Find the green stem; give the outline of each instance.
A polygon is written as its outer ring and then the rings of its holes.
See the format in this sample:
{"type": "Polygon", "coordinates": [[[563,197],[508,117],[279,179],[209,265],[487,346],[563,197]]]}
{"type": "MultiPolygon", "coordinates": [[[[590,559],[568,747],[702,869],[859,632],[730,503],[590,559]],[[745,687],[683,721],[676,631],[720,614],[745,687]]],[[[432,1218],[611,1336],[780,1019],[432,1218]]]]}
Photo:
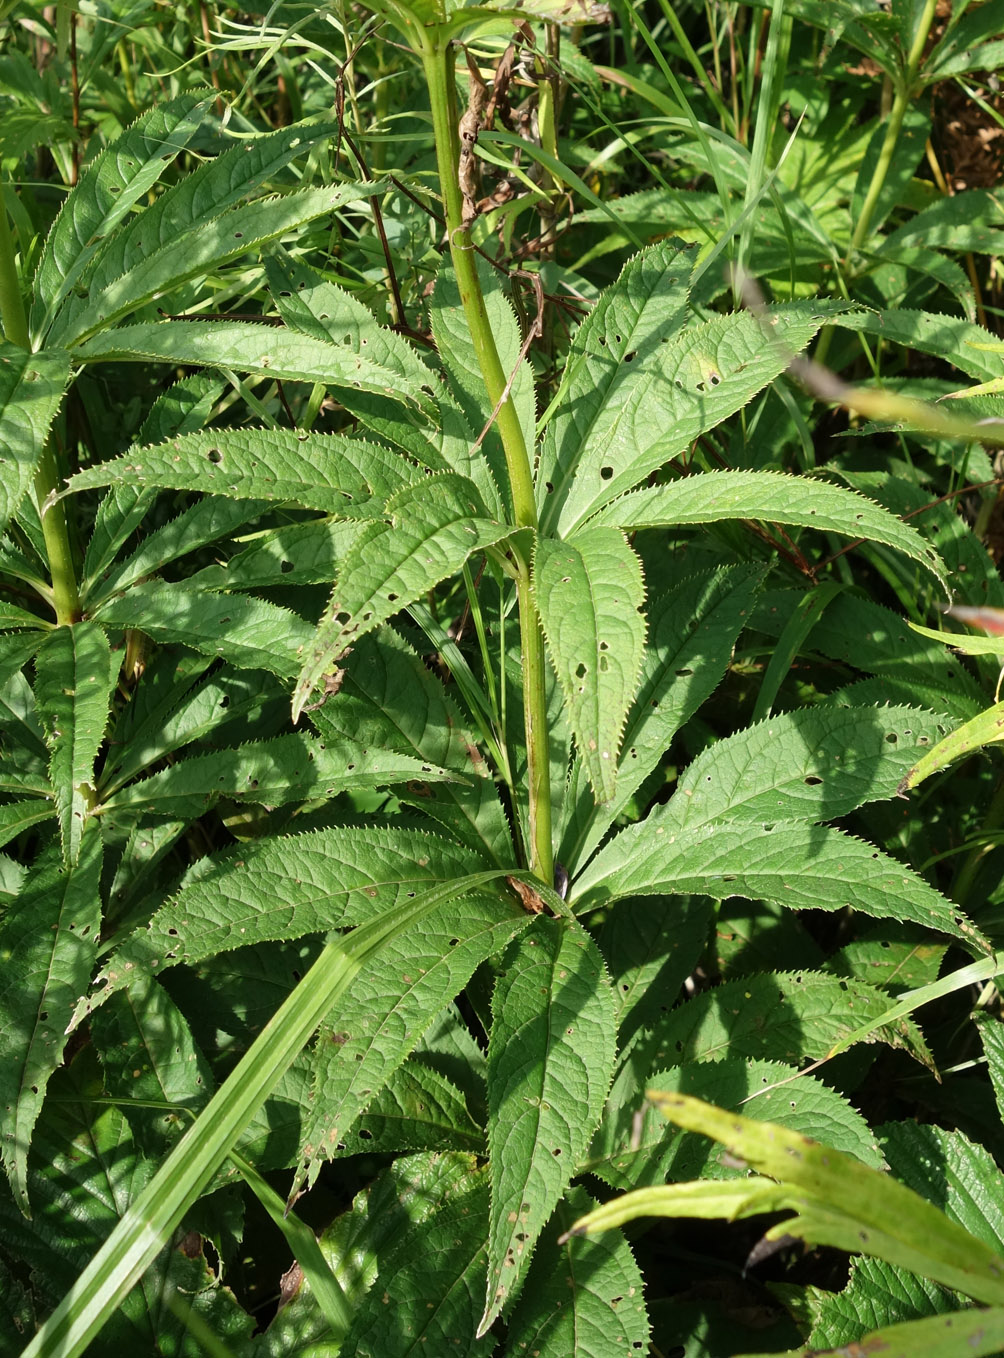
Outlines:
{"type": "MultiPolygon", "coordinates": [[[[465,316],[491,408],[498,406],[497,423],[506,459],[516,526],[537,531],[537,517],[530,458],[512,395],[502,398],[508,379],[496,347],[477,272],[474,249],[469,230],[463,225],[463,202],[458,178],[459,142],[452,45],[444,32],[434,27],[419,31],[420,52],[429,94],[449,246],[465,316]]],[[[518,550],[518,592],[522,645],[522,669],[529,793],[529,867],[549,886],[553,880],[545,659],[539,617],[530,591],[528,558],[518,550]]]]}
{"type": "MultiPolygon", "coordinates": [[[[48,557],[54,607],[59,624],[72,623],[80,618],[79,594],[73,564],[63,502],[58,502],[46,511],[42,508],[49,496],[58,487],[58,471],[50,439],[46,444],[36,469],[34,485],[48,557]]],[[[6,340],[25,349],[30,348],[29,331],[18,280],[13,243],[5,204],[0,196],[0,320],[6,340]]]]}
{"type": "Polygon", "coordinates": [[[936,11],[937,0],[926,0],[925,7],[917,27],[914,41],[908,56],[906,66],[897,82],[896,91],[880,153],[851,240],[849,256],[860,249],[867,238],[871,222],[895,152],[905,115],[915,93],[916,76],[936,11]]]}

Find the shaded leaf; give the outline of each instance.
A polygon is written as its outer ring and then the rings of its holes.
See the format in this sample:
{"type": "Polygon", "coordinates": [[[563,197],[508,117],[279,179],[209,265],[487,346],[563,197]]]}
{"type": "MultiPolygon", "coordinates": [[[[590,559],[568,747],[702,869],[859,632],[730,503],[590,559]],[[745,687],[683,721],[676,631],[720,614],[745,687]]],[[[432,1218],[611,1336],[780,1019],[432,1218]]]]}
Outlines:
{"type": "Polygon", "coordinates": [[[69,375],[69,355],[63,350],[53,349],[33,354],[16,345],[0,340],[0,480],[0,533],[4,529],[28,490],[43,452],[49,428],[59,406],[69,375]]]}

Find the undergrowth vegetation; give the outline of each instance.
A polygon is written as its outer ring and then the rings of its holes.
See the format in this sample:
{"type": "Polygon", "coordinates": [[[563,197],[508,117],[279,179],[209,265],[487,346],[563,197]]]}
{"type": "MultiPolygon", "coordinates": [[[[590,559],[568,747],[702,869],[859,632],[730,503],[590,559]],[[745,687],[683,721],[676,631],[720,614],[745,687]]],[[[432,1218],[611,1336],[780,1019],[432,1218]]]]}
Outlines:
{"type": "Polygon", "coordinates": [[[1002,0],[689,0],[525,0],[164,5],[147,0],[1,0],[0,52],[0,1146],[0,1352],[29,1354],[572,1356],[807,1353],[862,1341],[901,1356],[1004,1353],[1004,1039],[996,977],[1004,972],[1001,517],[996,447],[1004,445],[1002,0]]]}

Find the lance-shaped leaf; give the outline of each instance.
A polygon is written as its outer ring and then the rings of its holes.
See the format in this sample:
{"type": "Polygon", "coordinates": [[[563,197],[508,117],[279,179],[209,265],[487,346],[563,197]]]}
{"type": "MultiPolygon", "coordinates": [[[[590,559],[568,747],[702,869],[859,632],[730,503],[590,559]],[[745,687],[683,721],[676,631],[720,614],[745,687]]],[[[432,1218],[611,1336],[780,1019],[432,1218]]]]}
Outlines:
{"type": "Polygon", "coordinates": [[[121,327],[99,334],[74,348],[74,359],[90,362],[154,360],[172,364],[188,364],[226,368],[264,378],[350,386],[377,393],[386,398],[404,399],[383,370],[369,371],[366,361],[343,347],[274,326],[236,321],[164,321],[121,327]]]}
{"type": "Polygon", "coordinates": [[[650,1339],[642,1275],[628,1244],[620,1233],[609,1232],[594,1240],[569,1239],[557,1246],[557,1236],[566,1234],[576,1219],[597,1205],[581,1187],[573,1186],[567,1191],[545,1233],[526,1284],[508,1327],[505,1355],[532,1354],[540,1358],[608,1358],[612,1355],[642,1354],[647,1351],[650,1339]]]}
{"type": "Polygon", "coordinates": [[[460,776],[422,760],[376,746],[366,746],[348,737],[323,741],[298,731],[275,738],[182,760],[138,782],[128,784],[104,803],[103,812],[134,808],[151,815],[197,817],[220,797],[272,807],[292,802],[331,797],[340,791],[382,787],[411,780],[419,781],[458,780],[460,776]]]}
{"type": "Polygon", "coordinates": [[[810,971],[794,973],[766,973],[729,982],[695,996],[668,1013],[650,1030],[640,1034],[627,1057],[632,1079],[617,1082],[624,1103],[626,1089],[640,1090],[656,1071],[671,1066],[684,1066],[736,1057],[780,1061],[796,1066],[800,1060],[822,1058],[845,1037],[872,1024],[867,1040],[904,1050],[932,1070],[934,1063],[919,1027],[911,1020],[882,1023],[890,1005],[887,993],[867,983],[810,971]]]}
{"type": "Polygon", "coordinates": [[[927,778],[940,771],[956,760],[984,746],[1004,740],[1004,703],[997,703],[948,735],[911,767],[903,778],[899,788],[901,793],[914,789],[927,778]]]}
{"type": "Polygon", "coordinates": [[[4,530],[11,516],[17,509],[30,485],[43,450],[50,426],[60,403],[69,375],[69,355],[63,350],[55,349],[33,354],[17,345],[0,340],[0,533],[4,530]]]}
{"type": "Polygon", "coordinates": [[[873,847],[838,830],[801,822],[781,821],[768,825],[729,820],[679,828],[671,805],[656,810],[645,821],[624,830],[600,850],[575,884],[575,912],[581,913],[625,896],[701,892],[721,901],[733,896],[772,901],[792,909],[855,909],[869,915],[915,922],[965,941],[978,954],[991,951],[985,939],[962,912],[912,870],[873,847]]]}
{"type": "Polygon", "coordinates": [[[178,642],[210,655],[222,657],[239,668],[270,671],[283,677],[295,675],[301,651],[313,635],[311,627],[293,612],[262,600],[235,594],[224,595],[185,587],[176,583],[167,588],[159,581],[132,587],[126,594],[104,602],[94,616],[108,626],[139,629],[157,641],[178,642]]]}
{"type": "Polygon", "coordinates": [[[763,576],[757,568],[734,567],[684,576],[672,590],[650,599],[647,609],[649,636],[643,655],[637,694],[627,716],[617,774],[617,792],[610,803],[599,807],[588,793],[578,758],[571,769],[565,803],[570,817],[562,832],[560,859],[573,875],[586,860],[642,783],[659,765],[675,734],[713,691],[725,674],[735,641],[748,619],[763,576]]]}
{"type": "MultiPolygon", "coordinates": [[[[165,295],[188,280],[214,271],[231,261],[352,201],[379,191],[382,184],[355,185],[343,184],[311,189],[242,204],[202,224],[182,231],[166,242],[143,253],[125,273],[117,274],[118,259],[114,246],[107,251],[86,281],[90,293],[83,304],[75,298],[52,327],[52,338],[67,347],[74,347],[155,299],[165,295]]],[[[357,381],[371,383],[380,377],[380,370],[357,355],[357,381]]]]}
{"type": "Polygon", "coordinates": [[[337,1155],[380,1154],[387,1152],[460,1150],[476,1154],[484,1154],[484,1131],[473,1119],[461,1092],[452,1082],[419,1060],[411,1059],[400,1066],[348,1131],[342,1134],[337,1155]]]}
{"type": "Polygon", "coordinates": [[[100,834],[92,824],[84,835],[74,864],[64,868],[53,852],[44,853],[28,876],[14,908],[7,911],[0,923],[0,955],[5,963],[0,971],[0,1105],[6,1109],[5,1132],[0,1140],[3,1162],[19,1207],[29,1215],[26,1181],[28,1149],[48,1081],[62,1059],[66,1027],[74,1000],[87,985],[96,950],[101,914],[99,882],[102,855],[100,834]]]}
{"type": "Polygon", "coordinates": [[[49,775],[55,800],[65,863],[73,864],[79,851],[84,824],[93,800],[94,766],[108,719],[109,705],[117,667],[113,667],[109,642],[105,630],[94,622],[82,622],[57,628],[47,636],[36,659],[35,699],[50,753],[49,775]]]}
{"type": "Polygon", "coordinates": [[[868,802],[894,797],[900,780],[919,752],[937,744],[950,722],[925,711],[906,707],[817,707],[774,716],[714,744],[699,755],[682,774],[662,825],[691,829],[713,821],[833,820],[868,802]]]}
{"type": "Polygon", "coordinates": [[[621,396],[636,378],[639,358],[651,364],[659,362],[665,346],[679,332],[687,318],[687,303],[696,247],[671,238],[639,252],[628,261],[615,284],[604,291],[573,337],[556,405],[561,417],[549,419],[542,445],[537,480],[542,526],[549,526],[571,492],[571,484],[582,456],[594,446],[601,447],[609,440],[621,396]]]}
{"type": "Polygon", "coordinates": [[[613,1068],[616,1028],[613,997],[599,950],[585,931],[563,920],[538,915],[533,929],[513,946],[493,997],[488,1057],[490,1174],[492,1187],[487,1298],[478,1333],[483,1335],[519,1290],[536,1240],[584,1153],[601,1114],[613,1068]]]}
{"type": "Polygon", "coordinates": [[[771,309],[762,320],[749,314],[717,316],[703,323],[692,323],[645,361],[645,348],[632,360],[631,377],[612,392],[586,449],[579,454],[556,520],[548,516],[563,535],[688,448],[692,441],[738,410],[789,366],[792,355],[803,349],[829,315],[828,305],[797,302],[771,309]]]}
{"type": "Polygon", "coordinates": [[[79,183],[67,197],[47,239],[34,282],[35,300],[30,320],[34,337],[39,338],[46,330],[61,301],[69,294],[83,269],[105,239],[191,140],[216,96],[212,91],[196,91],[150,109],[92,161],[79,183]]]}
{"type": "Polygon", "coordinates": [[[385,372],[387,381],[413,402],[433,413],[435,408],[432,395],[436,379],[434,373],[424,364],[416,349],[392,330],[378,324],[372,312],[349,292],[299,260],[280,252],[265,260],[266,275],[274,301],[287,327],[365,355],[370,365],[385,372]]]}
{"type": "Polygon", "coordinates": [[[485,1230],[488,1190],[484,1172],[473,1169],[437,1207],[378,1254],[379,1272],[373,1285],[359,1302],[351,1329],[339,1352],[342,1358],[406,1358],[410,1355],[462,1353],[468,1358],[488,1358],[497,1342],[493,1335],[473,1340],[485,1265],[485,1230]]]}
{"type": "Polygon", "coordinates": [[[621,533],[614,529],[586,529],[565,541],[539,538],[533,560],[533,587],[551,658],[567,702],[578,751],[584,759],[597,802],[609,801],[615,792],[619,746],[624,720],[635,693],[645,641],[644,590],[640,561],[621,533]]]}
{"type": "Polygon", "coordinates": [[[665,485],[629,493],[600,511],[592,522],[631,530],[647,527],[672,527],[734,519],[752,519],[806,527],[890,545],[926,568],[947,590],[947,584],[941,559],[916,530],[879,505],[849,489],[814,479],[769,472],[726,471],[697,474],[665,485]]]}
{"type": "Polygon", "coordinates": [[[710,1182],[645,1189],[607,1204],[575,1224],[576,1235],[617,1225],[649,1212],[665,1216],[741,1217],[768,1211],[788,1210],[795,1213],[767,1231],[767,1240],[787,1235],[853,1252],[873,1255],[933,1279],[988,1304],[1004,1304],[1004,1258],[907,1187],[847,1155],[773,1123],[756,1121],[681,1094],[650,1091],[649,1098],[673,1124],[714,1138],[753,1169],[773,1178],[748,1178],[729,1185],[710,1182]],[[733,1187],[739,1192],[724,1192],[715,1203],[715,1192],[733,1187]]]}
{"type": "Polygon", "coordinates": [[[339,435],[322,435],[282,429],[206,431],[187,435],[87,468],[68,480],[68,492],[115,484],[201,491],[232,498],[290,502],[345,518],[374,516],[389,495],[416,480],[416,471],[401,457],[375,444],[339,435]]]}
{"type": "Polygon", "coordinates": [[[296,721],[309,696],[337,660],[355,642],[459,570],[470,555],[502,541],[512,530],[506,525],[489,521],[475,486],[465,478],[452,473],[429,477],[390,496],[384,508],[385,521],[366,524],[347,554],[327,608],[309,648],[294,694],[293,715],[296,721]]]}
{"type": "Polygon", "coordinates": [[[50,817],[53,813],[52,806],[47,800],[36,798],[10,802],[0,806],[0,849],[24,830],[50,817]]]}
{"type": "Polygon", "coordinates": [[[388,942],[372,966],[361,969],[331,1025],[321,1029],[315,1051],[315,1067],[311,1117],[302,1149],[306,1163],[297,1174],[290,1196],[294,1198],[304,1177],[312,1185],[323,1161],[338,1150],[340,1140],[413,1049],[438,1013],[457,996],[481,962],[497,953],[529,925],[531,917],[510,897],[477,892],[447,904],[388,942]]]}
{"type": "Polygon", "coordinates": [[[482,866],[469,852],[435,836],[415,830],[353,827],[323,830],[241,846],[238,852],[201,861],[190,869],[179,893],[155,914],[149,925],[133,934],[114,952],[96,980],[93,997],[81,1001],[74,1018],[75,1023],[115,991],[126,987],[137,968],[152,973],[183,963],[192,964],[222,952],[257,943],[289,940],[367,919],[403,903],[439,883],[450,882],[482,866]]]}

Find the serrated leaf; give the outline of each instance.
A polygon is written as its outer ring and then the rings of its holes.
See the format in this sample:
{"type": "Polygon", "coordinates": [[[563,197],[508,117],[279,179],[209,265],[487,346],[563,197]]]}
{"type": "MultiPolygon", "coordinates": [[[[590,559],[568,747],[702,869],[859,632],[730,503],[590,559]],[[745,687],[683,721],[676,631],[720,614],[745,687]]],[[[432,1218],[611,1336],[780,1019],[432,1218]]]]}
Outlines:
{"type": "Polygon", "coordinates": [[[705,1178],[724,1179],[743,1174],[743,1168],[721,1155],[716,1146],[697,1136],[682,1136],[642,1097],[645,1085],[702,1098],[721,1107],[740,1111],[757,1120],[772,1120],[806,1135],[814,1136],[880,1170],[885,1163],[874,1134],[863,1117],[844,1097],[815,1077],[778,1062],[725,1055],[718,1059],[688,1063],[661,1071],[650,1071],[640,1059],[618,1076],[601,1125],[591,1146],[589,1158],[583,1168],[622,1192],[658,1183],[705,1178]]]}
{"type": "Polygon", "coordinates": [[[735,641],[748,619],[762,577],[756,568],[735,567],[683,577],[676,588],[651,599],[647,608],[649,635],[643,655],[638,691],[626,720],[618,769],[616,797],[605,807],[598,807],[583,787],[577,764],[573,767],[565,797],[571,818],[562,833],[560,859],[574,875],[644,781],[658,766],[676,733],[716,687],[726,671],[735,641]]]}
{"type": "MultiPolygon", "coordinates": [[[[447,373],[450,396],[460,408],[471,432],[471,444],[481,433],[494,403],[489,401],[480,363],[465,318],[459,286],[451,262],[446,257],[439,268],[429,310],[430,323],[439,354],[447,373]]],[[[533,370],[526,358],[520,359],[522,340],[510,300],[504,295],[496,271],[476,254],[475,265],[481,286],[485,312],[504,373],[512,382],[510,394],[528,447],[532,447],[536,417],[533,370]]],[[[498,487],[502,488],[507,505],[509,478],[500,434],[494,422],[486,434],[476,461],[468,468],[456,460],[450,464],[476,482],[487,506],[500,503],[498,487]],[[483,489],[486,474],[492,486],[483,489]]]]}
{"type": "Polygon", "coordinates": [[[17,345],[0,340],[0,491],[0,534],[19,506],[31,483],[69,377],[69,354],[57,348],[33,354],[17,345]]]}
{"type": "MultiPolygon", "coordinates": [[[[958,1296],[946,1288],[879,1259],[864,1257],[852,1259],[849,1283],[840,1293],[820,1292],[811,1337],[813,1348],[836,1348],[858,1342],[869,1332],[903,1321],[912,1321],[927,1315],[958,1314],[958,1296]]],[[[930,1351],[925,1343],[912,1358],[925,1358],[930,1351]]],[[[956,1358],[953,1353],[944,1358],[956,1358]]]]}
{"type": "Polygon", "coordinates": [[[314,687],[352,644],[458,571],[471,554],[498,543],[512,531],[507,525],[489,522],[474,483],[452,473],[445,473],[404,488],[389,498],[384,508],[385,520],[365,525],[345,559],[330,600],[308,651],[294,693],[293,716],[296,721],[314,687]]]}
{"type": "MultiPolygon", "coordinates": [[[[563,496],[556,485],[554,511],[547,507],[544,521],[564,535],[631,489],[672,458],[684,452],[696,438],[738,410],[787,368],[793,355],[805,347],[829,315],[826,305],[794,303],[772,308],[762,319],[747,313],[715,317],[703,323],[693,322],[645,359],[648,345],[643,345],[632,364],[630,377],[612,390],[603,409],[604,418],[593,425],[588,443],[569,467],[563,469],[563,496]]],[[[600,521],[617,526],[631,526],[615,510],[600,521]]],[[[563,418],[561,406],[554,419],[563,418]]]]}
{"type": "Polygon", "coordinates": [[[910,767],[903,777],[899,787],[901,793],[913,790],[929,777],[945,768],[958,759],[988,745],[1004,740],[1004,703],[997,703],[947,735],[932,749],[910,767]]]}
{"type": "Polygon", "coordinates": [[[277,585],[330,584],[337,575],[341,564],[359,533],[362,519],[319,519],[306,522],[288,524],[253,537],[249,544],[221,565],[207,567],[188,579],[194,587],[209,590],[251,590],[277,585]]]}
{"type": "Polygon", "coordinates": [[[896,794],[901,779],[919,751],[936,745],[949,723],[934,714],[908,707],[856,708],[817,706],[771,717],[714,744],[693,760],[678,782],[666,824],[690,828],[716,820],[763,822],[771,820],[833,820],[868,802],[888,799],[896,794]]]}
{"type": "Polygon", "coordinates": [[[272,296],[287,327],[350,349],[357,354],[364,352],[369,364],[386,372],[387,380],[418,406],[434,409],[432,395],[435,376],[422,361],[416,349],[392,330],[378,324],[371,311],[344,288],[337,285],[300,260],[280,253],[265,259],[265,270],[272,296]]]}
{"type": "Polygon", "coordinates": [[[461,1093],[450,1081],[414,1057],[397,1069],[348,1131],[341,1133],[341,1143],[346,1148],[339,1155],[375,1154],[449,1149],[484,1154],[484,1132],[472,1118],[461,1093]]]}
{"type": "Polygon", "coordinates": [[[495,1336],[473,1339],[485,1262],[484,1230],[488,1189],[484,1172],[472,1171],[434,1212],[406,1231],[384,1255],[376,1280],[357,1308],[354,1323],[341,1349],[342,1358],[413,1358],[456,1350],[458,1339],[467,1358],[487,1358],[496,1344],[495,1336]]]}
{"type": "Polygon", "coordinates": [[[822,967],[833,974],[851,977],[891,990],[895,995],[936,982],[947,948],[946,944],[914,926],[886,922],[860,931],[859,936],[826,959],[822,967]]]}
{"type": "Polygon", "coordinates": [[[916,530],[874,502],[853,491],[818,480],[772,472],[716,471],[682,478],[667,485],[636,491],[601,509],[591,523],[618,526],[626,530],[716,522],[732,519],[750,519],[795,525],[881,543],[893,547],[921,565],[947,590],[947,582],[940,558],[916,530]]]}
{"type": "Polygon", "coordinates": [[[137,550],[120,564],[111,566],[103,575],[97,587],[87,592],[87,605],[92,612],[99,601],[114,593],[122,592],[141,579],[155,575],[167,564],[221,538],[226,538],[257,517],[267,506],[265,501],[242,500],[236,503],[223,497],[207,495],[175,518],[146,534],[137,550]]]}
{"type": "Polygon", "coordinates": [[[139,1145],[151,1158],[161,1155],[187,1130],[188,1122],[213,1093],[214,1083],[209,1065],[193,1037],[189,1023],[164,989],[154,979],[138,974],[127,992],[120,993],[91,1017],[90,1033],[102,1064],[108,1095],[121,1100],[139,1145]]]}
{"type": "Polygon", "coordinates": [[[286,501],[344,517],[374,517],[387,497],[415,481],[417,473],[403,458],[375,444],[339,435],[321,435],[282,429],[216,430],[185,435],[147,449],[136,449],[122,457],[86,469],[70,479],[65,494],[97,486],[123,484],[193,490],[233,498],[269,501],[286,501]]]}
{"type": "Polygon", "coordinates": [[[98,624],[84,621],[54,629],[45,639],[36,658],[35,700],[50,753],[49,773],[58,817],[65,864],[76,862],[86,821],[93,801],[94,765],[104,737],[116,675],[107,634],[98,624]]]}
{"type": "Polygon", "coordinates": [[[313,629],[295,613],[265,601],[236,594],[223,594],[186,588],[184,584],[174,583],[167,590],[160,581],[133,586],[126,594],[104,602],[95,612],[95,619],[108,626],[139,629],[157,641],[180,643],[214,657],[222,657],[239,668],[266,671],[286,678],[296,673],[301,663],[301,652],[313,637],[313,629]]]}
{"type": "Polygon", "coordinates": [[[596,1204],[581,1187],[572,1186],[559,1203],[508,1327],[505,1353],[510,1356],[532,1354],[541,1358],[608,1358],[612,1354],[644,1353],[649,1343],[649,1325],[645,1307],[642,1275],[626,1240],[618,1233],[610,1232],[595,1240],[573,1239],[557,1247],[556,1237],[570,1228],[575,1218],[590,1210],[596,1204]]]}
{"type": "Polygon", "coordinates": [[[276,738],[181,760],[139,782],[131,782],[104,802],[101,813],[135,809],[149,815],[195,818],[221,798],[274,807],[291,802],[330,797],[341,791],[380,787],[410,780],[430,781],[458,779],[459,775],[393,750],[366,746],[347,737],[339,740],[320,740],[297,731],[276,738]]]}
{"type": "MultiPolygon", "coordinates": [[[[615,284],[605,290],[573,337],[556,407],[558,414],[549,419],[541,450],[537,481],[542,523],[547,528],[564,504],[581,458],[592,446],[603,447],[616,425],[620,395],[635,380],[635,369],[629,366],[641,356],[653,365],[684,324],[695,248],[670,238],[637,253],[626,264],[615,284]]],[[[614,212],[623,211],[623,199],[613,206],[614,212]]]]}
{"type": "Polygon", "coordinates": [[[387,943],[371,968],[363,966],[330,1025],[320,1029],[315,1054],[312,1112],[303,1147],[307,1182],[312,1185],[323,1161],[337,1150],[341,1139],[412,1050],[436,1014],[461,991],[481,961],[499,952],[530,924],[530,917],[514,902],[486,893],[470,895],[448,903],[387,943]]]}
{"type": "Polygon", "coordinates": [[[439,883],[450,882],[481,866],[470,854],[437,837],[420,831],[371,827],[320,830],[241,846],[238,852],[202,861],[189,871],[178,894],[155,914],[148,927],[135,932],[116,950],[95,981],[99,989],[78,1007],[75,1022],[115,991],[125,988],[137,967],[152,974],[181,963],[193,964],[215,954],[261,942],[289,940],[364,920],[388,910],[439,883]]]}
{"type": "Polygon", "coordinates": [[[53,808],[46,800],[34,798],[3,804],[0,808],[0,848],[25,830],[53,815],[53,808]]]}
{"type": "Polygon", "coordinates": [[[577,914],[625,896],[701,892],[721,901],[733,896],[772,901],[792,909],[855,909],[871,916],[911,921],[966,941],[979,955],[989,950],[984,938],[961,911],[914,872],[872,846],[835,829],[787,821],[767,825],[742,822],[709,823],[679,830],[670,806],[656,809],[646,820],[623,831],[602,848],[575,883],[574,899],[577,914]]]}
{"type": "Polygon", "coordinates": [[[478,1333],[483,1335],[518,1292],[538,1236],[587,1147],[609,1087],[615,1051],[614,1002],[600,954],[587,933],[565,921],[537,915],[533,929],[511,949],[493,997],[488,1059],[490,1176],[492,1185],[487,1298],[478,1333]]]}
{"type": "Polygon", "coordinates": [[[7,1112],[5,1135],[0,1140],[0,1152],[17,1204],[28,1216],[27,1159],[32,1133],[50,1077],[62,1060],[66,1027],[74,1000],[87,985],[97,945],[101,916],[99,884],[102,857],[100,836],[94,827],[84,834],[73,863],[64,867],[53,852],[43,853],[28,876],[18,898],[16,909],[8,911],[0,922],[0,1101],[7,1112]]]}
{"type": "Polygon", "coordinates": [[[371,374],[363,360],[344,348],[283,328],[241,321],[164,321],[118,327],[94,336],[74,348],[74,360],[86,363],[141,360],[225,368],[263,378],[351,386],[379,394],[381,398],[402,399],[381,370],[371,374]]]}
{"type": "Polygon", "coordinates": [[[620,531],[588,528],[561,542],[543,537],[537,540],[533,564],[533,588],[552,662],[565,697],[578,751],[584,759],[597,802],[610,801],[615,791],[620,738],[626,715],[635,693],[645,641],[644,589],[640,562],[620,531]]]}
{"type": "Polygon", "coordinates": [[[161,106],[154,106],[135,121],[117,140],[97,155],[74,190],[68,196],[50,232],[34,280],[35,301],[31,313],[31,328],[36,339],[45,333],[57,309],[103,241],[154,183],[194,136],[215,96],[213,92],[198,91],[185,94],[161,106]]]}
{"type": "Polygon", "coordinates": [[[704,896],[679,899],[664,909],[653,909],[651,900],[644,898],[622,901],[604,922],[597,939],[612,979],[620,1040],[622,1046],[638,1027],[655,1022],[675,1003],[681,987],[696,965],[707,943],[713,913],[710,902],[704,896]]]}
{"type": "Polygon", "coordinates": [[[996,336],[982,327],[956,316],[915,310],[901,310],[846,312],[833,316],[833,323],[842,327],[877,335],[883,339],[934,355],[981,382],[1004,377],[1004,350],[996,336]]]}
{"type": "Polygon", "coordinates": [[[486,863],[512,863],[512,836],[489,766],[468,726],[469,717],[451,698],[449,692],[418,654],[388,626],[355,646],[339,691],[311,715],[311,721],[324,738],[352,736],[363,742],[378,744],[461,773],[455,781],[406,788],[396,793],[448,827],[454,836],[484,856],[486,863]]]}
{"type": "Polygon", "coordinates": [[[880,1140],[891,1170],[897,1179],[945,1212],[946,1216],[999,1254],[1004,1254],[1004,1213],[999,1193],[1001,1171],[988,1151],[956,1129],[948,1130],[931,1125],[904,1122],[887,1124],[879,1129],[880,1140]]]}
{"type": "MultiPolygon", "coordinates": [[[[86,282],[87,300],[71,302],[55,320],[50,334],[55,341],[79,351],[80,345],[134,311],[193,278],[212,273],[230,261],[260,248],[282,235],[382,189],[381,182],[362,185],[342,184],[301,190],[274,197],[243,203],[195,226],[189,226],[159,245],[141,250],[132,267],[116,274],[123,253],[113,244],[102,253],[86,282]]],[[[354,380],[369,387],[386,381],[379,369],[356,355],[354,380]]]]}

